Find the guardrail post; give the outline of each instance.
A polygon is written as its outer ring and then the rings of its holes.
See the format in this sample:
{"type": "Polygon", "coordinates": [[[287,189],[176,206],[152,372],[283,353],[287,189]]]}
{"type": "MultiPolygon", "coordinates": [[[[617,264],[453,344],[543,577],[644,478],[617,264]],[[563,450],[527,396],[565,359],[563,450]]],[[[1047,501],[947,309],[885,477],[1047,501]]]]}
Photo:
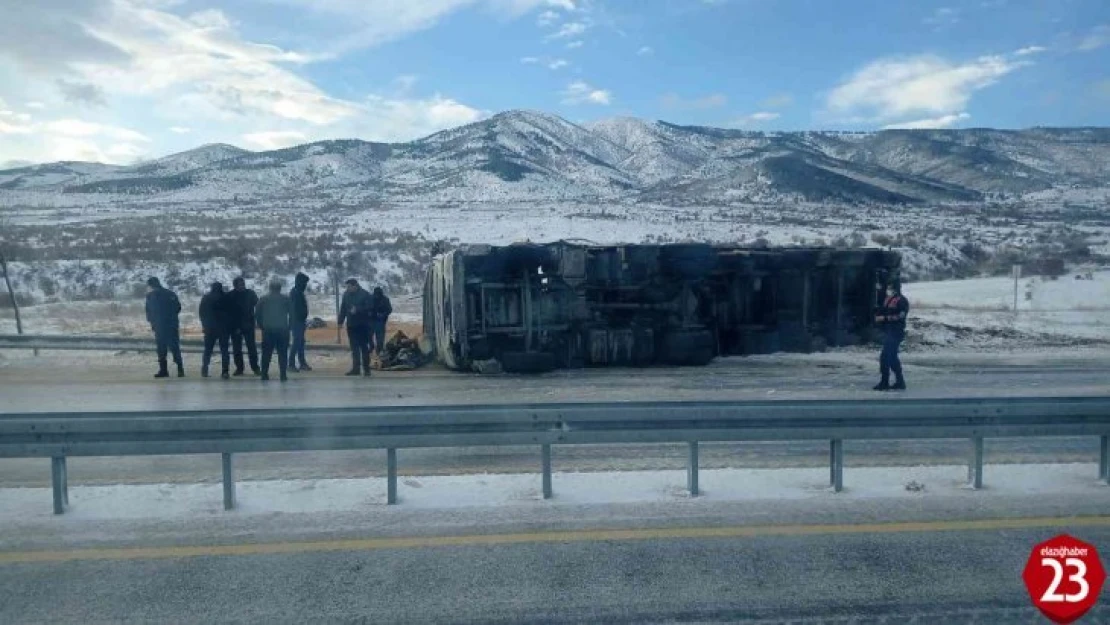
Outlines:
{"type": "Polygon", "coordinates": [[[52,489],[54,514],[59,515],[64,513],[69,504],[68,495],[68,480],[66,462],[66,458],[62,456],[51,457],[52,489]]]}
{"type": "Polygon", "coordinates": [[[235,508],[236,504],[236,498],[232,453],[222,453],[222,472],[223,494],[224,510],[231,510],[235,508]]]}
{"type": "Polygon", "coordinates": [[[834,439],[830,441],[830,485],[836,493],[843,491],[843,441],[840,439],[834,439]]]}
{"type": "Polygon", "coordinates": [[[971,445],[968,469],[968,485],[975,489],[983,489],[983,453],[984,445],[982,437],[975,437],[971,439],[971,445]]]}
{"type": "Polygon", "coordinates": [[[687,471],[687,485],[689,492],[692,497],[696,497],[700,494],[699,483],[699,445],[698,441],[689,441],[689,451],[687,471]]]}
{"type": "Polygon", "coordinates": [[[395,448],[387,448],[387,505],[395,505],[397,501],[397,451],[395,448]]]}
{"type": "Polygon", "coordinates": [[[551,444],[544,444],[541,446],[542,466],[542,491],[544,500],[553,498],[551,463],[551,444]]]}
{"type": "Polygon", "coordinates": [[[1100,478],[1110,485],[1110,436],[1106,435],[1101,436],[1100,453],[1100,478]]]}

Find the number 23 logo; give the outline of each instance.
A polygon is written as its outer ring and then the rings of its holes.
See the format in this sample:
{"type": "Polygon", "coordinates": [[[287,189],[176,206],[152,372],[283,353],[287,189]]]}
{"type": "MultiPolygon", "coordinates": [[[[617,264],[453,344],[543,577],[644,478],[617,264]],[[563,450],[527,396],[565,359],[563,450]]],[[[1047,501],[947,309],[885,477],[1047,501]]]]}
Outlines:
{"type": "Polygon", "coordinates": [[[1086,564],[1078,558],[1067,558],[1063,566],[1057,558],[1042,558],[1041,564],[1053,569],[1053,580],[1041,598],[1041,601],[1051,603],[1077,603],[1085,600],[1089,596],[1090,588],[1086,578],[1087,572],[1086,564]],[[1075,573],[1068,576],[1068,581],[1078,584],[1080,588],[1079,593],[1070,595],[1058,593],[1065,574],[1065,567],[1074,568],[1075,573]]]}

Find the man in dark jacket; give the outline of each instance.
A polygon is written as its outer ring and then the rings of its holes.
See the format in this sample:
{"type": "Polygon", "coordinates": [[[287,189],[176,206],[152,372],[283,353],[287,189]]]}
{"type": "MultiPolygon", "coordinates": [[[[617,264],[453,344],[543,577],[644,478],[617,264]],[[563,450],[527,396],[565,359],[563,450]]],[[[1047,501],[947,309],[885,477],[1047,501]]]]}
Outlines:
{"type": "Polygon", "coordinates": [[[228,307],[229,301],[221,282],[213,282],[209,292],[202,297],[199,306],[199,315],[204,336],[204,349],[202,359],[201,375],[205,378],[209,377],[209,367],[213,351],[217,341],[220,347],[221,365],[221,376],[224,380],[229,378],[229,359],[230,317],[228,307]]]}
{"type": "Polygon", "coordinates": [[[294,372],[301,371],[311,371],[312,369],[307,363],[305,356],[305,340],[306,326],[309,312],[306,294],[306,289],[309,282],[309,277],[303,273],[298,273],[295,278],[295,287],[289,292],[292,305],[292,342],[289,354],[289,369],[294,372]],[[299,369],[296,362],[299,356],[300,362],[299,369]]]}
{"type": "Polygon", "coordinates": [[[369,293],[361,288],[357,280],[351,278],[346,283],[346,292],[342,299],[338,316],[338,324],[340,328],[346,323],[352,358],[352,369],[345,374],[351,376],[363,375],[370,376],[370,341],[371,325],[373,317],[373,299],[369,293]]]}
{"type": "Polygon", "coordinates": [[[883,333],[883,347],[880,357],[881,382],[873,388],[878,391],[895,390],[905,390],[906,386],[899,357],[899,347],[905,336],[906,322],[909,310],[909,302],[902,293],[899,281],[891,281],[887,287],[887,296],[877,314],[876,321],[883,333]],[[897,378],[893,387],[888,383],[892,370],[897,378]]]}
{"type": "Polygon", "coordinates": [[[158,278],[152,277],[147,281],[148,289],[145,304],[146,317],[155,335],[159,369],[154,378],[168,378],[167,352],[171,353],[177,368],[178,377],[185,377],[180,347],[179,322],[180,302],[176,294],[162,286],[158,278]]]}
{"type": "Polygon", "coordinates": [[[254,374],[260,374],[255,334],[255,310],[258,300],[257,294],[252,290],[246,288],[244,278],[238,277],[233,280],[233,289],[228,295],[230,322],[230,327],[235,367],[234,376],[240,376],[244,374],[244,363],[242,350],[244,341],[246,344],[250,366],[254,374]]]}
{"type": "Polygon", "coordinates": [[[372,297],[373,302],[372,333],[373,342],[372,349],[380,359],[385,347],[385,340],[386,328],[388,319],[392,312],[392,307],[389,299],[384,293],[382,287],[375,287],[372,297]]]}
{"type": "Polygon", "coordinates": [[[263,381],[269,380],[269,365],[276,350],[281,382],[287,381],[287,352],[289,346],[290,321],[292,310],[290,298],[281,293],[282,281],[276,280],[269,284],[269,293],[258,301],[256,309],[256,319],[258,327],[262,330],[262,364],[261,377],[263,381]]]}

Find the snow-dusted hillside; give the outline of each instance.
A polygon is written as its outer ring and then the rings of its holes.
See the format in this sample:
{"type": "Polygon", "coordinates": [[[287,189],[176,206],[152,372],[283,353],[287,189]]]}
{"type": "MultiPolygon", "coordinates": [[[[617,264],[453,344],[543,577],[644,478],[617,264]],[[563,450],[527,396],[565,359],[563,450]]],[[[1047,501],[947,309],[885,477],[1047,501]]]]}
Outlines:
{"type": "Polygon", "coordinates": [[[547,113],[511,111],[405,144],[383,144],[356,140],[323,141],[269,152],[249,152],[229,145],[211,145],[137,165],[121,167],[87,163],[58,163],[0,170],[0,208],[33,206],[82,207],[108,200],[115,204],[162,202],[303,200],[357,205],[388,201],[469,202],[517,202],[548,201],[649,202],[676,205],[728,205],[748,202],[829,202],[878,205],[1034,200],[1054,191],[1104,190],[1110,187],[1110,129],[1094,128],[1021,130],[891,130],[871,133],[783,132],[768,133],[685,126],[627,118],[605,120],[581,126],[547,113]]]}

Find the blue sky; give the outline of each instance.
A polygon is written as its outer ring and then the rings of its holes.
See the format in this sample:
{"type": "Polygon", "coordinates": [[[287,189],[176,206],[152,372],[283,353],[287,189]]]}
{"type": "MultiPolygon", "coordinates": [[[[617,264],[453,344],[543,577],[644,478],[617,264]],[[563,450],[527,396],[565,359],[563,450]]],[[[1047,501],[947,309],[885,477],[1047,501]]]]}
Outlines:
{"type": "Polygon", "coordinates": [[[513,108],[541,109],[581,122],[613,116],[632,116],[683,123],[767,130],[1100,125],[1110,124],[1110,3],[1103,0],[501,0],[42,0],[21,2],[0,25],[0,162],[68,159],[126,163],[218,141],[261,150],[326,138],[350,137],[392,141],[407,140],[513,108]]]}

